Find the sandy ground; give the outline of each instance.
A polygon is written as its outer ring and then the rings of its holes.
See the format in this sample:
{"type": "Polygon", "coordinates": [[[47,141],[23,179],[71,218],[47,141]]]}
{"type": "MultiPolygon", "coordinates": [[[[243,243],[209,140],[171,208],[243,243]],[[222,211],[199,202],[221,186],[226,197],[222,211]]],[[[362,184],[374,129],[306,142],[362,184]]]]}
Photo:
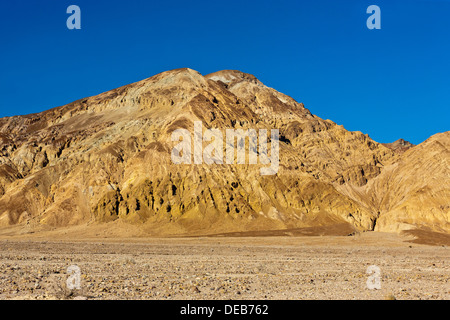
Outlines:
{"type": "Polygon", "coordinates": [[[95,239],[46,241],[32,238],[0,238],[0,299],[284,299],[450,299],[450,247],[445,245],[432,246],[408,242],[411,238],[394,234],[368,232],[360,235],[350,236],[323,236],[221,237],[142,239],[95,239]],[[375,290],[368,289],[366,269],[371,265],[377,265],[381,271],[381,289],[375,290]],[[67,268],[72,265],[79,266],[81,273],[81,289],[68,289],[66,282],[69,276],[67,268]]]}

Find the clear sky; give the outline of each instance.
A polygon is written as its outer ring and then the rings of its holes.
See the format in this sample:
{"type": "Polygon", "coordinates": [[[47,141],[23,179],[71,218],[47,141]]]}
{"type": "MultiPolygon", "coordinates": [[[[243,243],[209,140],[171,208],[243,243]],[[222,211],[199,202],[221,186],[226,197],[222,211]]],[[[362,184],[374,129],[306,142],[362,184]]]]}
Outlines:
{"type": "Polygon", "coordinates": [[[349,130],[367,132],[375,141],[388,142],[403,138],[417,144],[436,133],[450,130],[450,0],[292,0],[260,1],[238,0],[219,1],[89,0],[34,0],[24,1],[2,0],[0,6],[0,117],[39,112],[147,78],[157,73],[175,68],[188,67],[205,74],[224,69],[234,69],[253,74],[265,84],[302,102],[314,114],[342,125],[349,130]],[[70,30],[66,27],[67,7],[73,4],[81,7],[81,30],[70,30]],[[366,25],[368,5],[377,4],[381,10],[381,30],[369,30],[366,25]]]}

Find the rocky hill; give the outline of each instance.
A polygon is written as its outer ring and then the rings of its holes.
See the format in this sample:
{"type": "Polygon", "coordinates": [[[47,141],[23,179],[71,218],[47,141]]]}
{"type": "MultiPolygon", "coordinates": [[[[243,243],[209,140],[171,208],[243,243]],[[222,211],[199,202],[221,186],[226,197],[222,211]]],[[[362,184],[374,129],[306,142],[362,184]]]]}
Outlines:
{"type": "MultiPolygon", "coordinates": [[[[331,228],[342,225],[345,233],[354,230],[396,231],[415,228],[444,232],[450,232],[450,179],[449,162],[450,132],[437,134],[421,144],[399,152],[392,148],[376,142],[362,132],[351,132],[329,120],[324,120],[310,113],[303,104],[263,84],[253,76],[238,71],[226,70],[203,76],[192,69],[178,69],[156,75],[148,79],[37,114],[0,119],[0,227],[22,226],[30,232],[63,227],[123,223],[146,235],[190,235],[289,229],[310,227],[331,228]],[[261,175],[262,164],[250,164],[247,155],[245,164],[174,164],[170,154],[178,141],[172,141],[172,133],[181,128],[193,133],[196,121],[201,121],[203,130],[215,128],[224,132],[228,129],[266,129],[268,133],[268,150],[271,151],[270,129],[279,129],[279,169],[275,175],[261,175]]],[[[211,143],[203,140],[203,149],[211,143]]]]}

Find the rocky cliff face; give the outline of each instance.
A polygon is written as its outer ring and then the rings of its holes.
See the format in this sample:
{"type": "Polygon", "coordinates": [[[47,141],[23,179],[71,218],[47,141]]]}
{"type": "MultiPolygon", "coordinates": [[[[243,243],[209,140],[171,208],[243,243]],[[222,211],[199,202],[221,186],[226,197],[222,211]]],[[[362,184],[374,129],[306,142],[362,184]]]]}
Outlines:
{"type": "MultiPolygon", "coordinates": [[[[436,231],[450,232],[450,174],[448,169],[450,132],[438,134],[421,144],[400,153],[374,141],[360,132],[350,132],[329,120],[323,120],[311,114],[301,103],[264,85],[253,76],[237,71],[222,71],[204,76],[191,69],[179,69],[162,73],[145,80],[38,114],[0,119],[0,226],[23,224],[34,230],[56,227],[122,221],[139,226],[143,233],[151,235],[180,234],[204,234],[347,224],[357,230],[395,231],[408,228],[425,226],[436,231]],[[276,175],[260,175],[261,164],[241,164],[174,164],[171,159],[171,151],[178,142],[172,141],[172,133],[179,128],[194,132],[195,121],[201,121],[204,130],[214,128],[221,130],[232,129],[280,129],[279,169],[276,175]]],[[[268,135],[268,150],[272,144],[268,135]]],[[[204,141],[203,148],[211,143],[204,141]]]]}

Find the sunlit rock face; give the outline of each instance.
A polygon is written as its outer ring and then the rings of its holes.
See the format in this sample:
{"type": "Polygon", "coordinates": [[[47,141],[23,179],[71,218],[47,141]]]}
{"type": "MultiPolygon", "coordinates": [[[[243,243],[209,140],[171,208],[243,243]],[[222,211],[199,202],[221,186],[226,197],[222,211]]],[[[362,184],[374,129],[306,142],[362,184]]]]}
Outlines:
{"type": "MultiPolygon", "coordinates": [[[[399,148],[380,144],[360,132],[350,132],[331,121],[312,115],[303,104],[263,84],[253,76],[239,71],[226,70],[203,76],[192,69],[178,69],[156,75],[148,79],[37,114],[0,119],[0,226],[23,225],[35,231],[61,227],[122,222],[131,226],[130,237],[138,230],[141,235],[207,234],[341,225],[350,230],[396,231],[419,227],[449,233],[450,208],[449,132],[437,134],[418,146],[399,144],[399,148]],[[201,122],[203,130],[216,129],[224,133],[224,154],[226,150],[225,133],[227,129],[266,130],[269,154],[272,143],[269,133],[273,129],[279,129],[279,166],[275,175],[262,175],[260,169],[268,165],[249,163],[247,154],[245,164],[195,163],[175,164],[170,156],[178,141],[172,141],[172,134],[180,128],[193,133],[195,122],[201,122]]],[[[203,141],[201,146],[204,151],[212,141],[203,141]]]]}

